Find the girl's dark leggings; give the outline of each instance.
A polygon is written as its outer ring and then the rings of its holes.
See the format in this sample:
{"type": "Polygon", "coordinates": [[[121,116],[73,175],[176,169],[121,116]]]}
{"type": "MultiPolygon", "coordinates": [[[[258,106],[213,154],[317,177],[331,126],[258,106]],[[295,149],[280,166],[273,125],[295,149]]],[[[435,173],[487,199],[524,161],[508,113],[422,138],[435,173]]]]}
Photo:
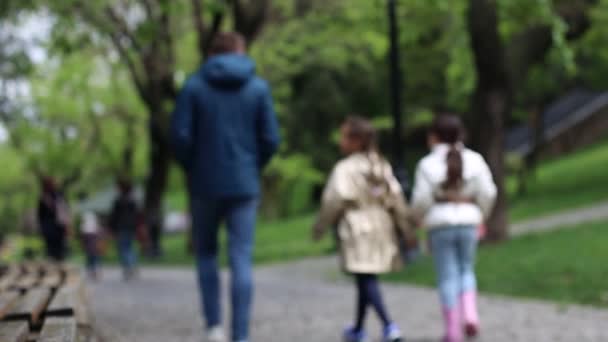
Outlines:
{"type": "Polygon", "coordinates": [[[354,274],[356,284],[358,292],[357,309],[355,324],[355,331],[362,331],[368,306],[371,306],[375,310],[385,327],[391,323],[391,320],[385,307],[377,275],[367,274],[354,274]]]}

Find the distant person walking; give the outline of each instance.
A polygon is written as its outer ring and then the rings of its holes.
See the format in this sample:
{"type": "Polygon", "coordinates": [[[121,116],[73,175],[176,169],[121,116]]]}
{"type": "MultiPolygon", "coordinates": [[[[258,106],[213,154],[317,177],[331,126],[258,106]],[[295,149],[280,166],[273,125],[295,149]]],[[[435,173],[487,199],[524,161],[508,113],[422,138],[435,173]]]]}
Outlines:
{"type": "Polygon", "coordinates": [[[117,198],[115,199],[109,221],[109,226],[116,239],[118,254],[123,270],[123,275],[125,280],[131,280],[136,274],[137,257],[134,246],[133,247],[139,220],[139,210],[133,194],[133,191],[131,182],[122,180],[118,184],[119,193],[117,198]]]}
{"type": "Polygon", "coordinates": [[[229,244],[229,262],[232,273],[231,281],[232,313],[232,341],[248,341],[253,286],[252,281],[252,255],[256,217],[260,193],[260,178],[262,171],[278,148],[279,142],[279,133],[269,86],[265,81],[256,76],[254,62],[245,55],[246,45],[243,37],[235,33],[219,33],[212,44],[210,57],[200,70],[188,79],[179,97],[173,120],[172,134],[176,155],[187,173],[189,180],[193,218],[194,241],[203,309],[210,341],[223,341],[220,281],[218,266],[218,232],[221,222],[225,220],[227,224],[229,244]]]}
{"type": "Polygon", "coordinates": [[[323,194],[322,207],[317,221],[314,227],[314,237],[317,241],[331,227],[336,229],[335,235],[339,243],[342,266],[345,272],[353,274],[358,292],[357,307],[354,325],[344,332],[344,342],[358,342],[367,340],[364,325],[368,307],[372,307],[378,315],[383,325],[382,342],[402,341],[401,331],[391,318],[385,306],[379,284],[378,275],[392,271],[400,264],[399,235],[407,238],[410,234],[409,211],[400,184],[393,174],[391,166],[379,153],[376,146],[376,133],[371,123],[361,118],[351,117],[342,125],[340,145],[341,151],[347,157],[336,165],[323,194]]]}
{"type": "Polygon", "coordinates": [[[67,255],[67,239],[70,221],[70,216],[67,203],[58,188],[55,181],[52,177],[44,177],[42,180],[42,190],[38,206],[38,220],[39,226],[46,248],[47,257],[55,261],[63,262],[67,255]]]}
{"type": "Polygon", "coordinates": [[[102,230],[97,214],[93,210],[88,210],[83,213],[80,225],[80,231],[83,249],[84,249],[86,257],[86,267],[88,274],[91,279],[96,280],[99,278],[99,265],[101,257],[101,252],[99,248],[102,230]]]}
{"type": "Polygon", "coordinates": [[[429,231],[431,247],[436,269],[440,297],[443,308],[446,334],[445,342],[458,342],[463,340],[463,324],[468,337],[475,337],[479,332],[479,318],[477,308],[477,287],[474,267],[477,244],[477,229],[492,212],[496,196],[496,188],[489,168],[481,155],[466,148],[463,143],[464,128],[458,115],[442,114],[435,117],[427,139],[432,152],[420,162],[417,168],[412,202],[413,210],[423,219],[424,225],[429,231]]]}

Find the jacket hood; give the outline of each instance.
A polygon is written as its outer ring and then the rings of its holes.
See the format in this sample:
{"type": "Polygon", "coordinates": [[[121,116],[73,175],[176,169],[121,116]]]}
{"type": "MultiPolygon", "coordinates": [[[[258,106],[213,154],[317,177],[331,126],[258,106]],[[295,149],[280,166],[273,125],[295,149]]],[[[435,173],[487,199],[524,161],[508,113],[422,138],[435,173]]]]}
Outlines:
{"type": "Polygon", "coordinates": [[[225,54],[211,57],[203,66],[201,70],[203,78],[209,82],[213,86],[230,88],[235,87],[240,87],[255,76],[255,63],[248,57],[244,55],[234,54],[225,54]]]}

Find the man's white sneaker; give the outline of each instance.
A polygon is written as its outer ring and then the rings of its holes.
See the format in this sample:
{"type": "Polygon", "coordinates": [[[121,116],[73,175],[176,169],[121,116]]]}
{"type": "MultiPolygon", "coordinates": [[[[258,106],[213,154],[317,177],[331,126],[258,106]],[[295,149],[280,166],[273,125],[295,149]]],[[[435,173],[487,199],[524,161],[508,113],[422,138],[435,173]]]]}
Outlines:
{"type": "Polygon", "coordinates": [[[226,339],[225,334],[221,326],[214,326],[216,327],[211,327],[208,331],[207,338],[208,342],[226,342],[226,339]]]}

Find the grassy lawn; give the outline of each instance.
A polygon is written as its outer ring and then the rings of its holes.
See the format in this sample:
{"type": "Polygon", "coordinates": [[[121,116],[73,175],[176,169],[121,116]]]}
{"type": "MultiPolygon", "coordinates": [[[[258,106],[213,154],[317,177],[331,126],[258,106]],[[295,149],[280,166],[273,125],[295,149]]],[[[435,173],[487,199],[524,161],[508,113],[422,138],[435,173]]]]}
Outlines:
{"type": "MultiPolygon", "coordinates": [[[[260,223],[257,228],[254,256],[256,264],[265,264],[275,262],[283,262],[300,258],[327,255],[333,252],[333,243],[330,238],[318,243],[312,243],[310,230],[314,219],[313,215],[272,223],[260,223]]],[[[194,264],[193,256],[188,253],[187,244],[187,238],[185,234],[172,234],[163,236],[163,244],[165,255],[159,261],[141,260],[146,265],[160,265],[173,266],[194,264]]],[[[107,255],[103,258],[105,262],[115,264],[117,260],[114,246],[109,246],[107,255]]],[[[222,262],[226,264],[226,244],[225,229],[223,229],[220,237],[222,245],[222,262]]],[[[82,261],[82,255],[79,250],[79,246],[73,246],[77,252],[74,259],[77,263],[82,261]]]]}
{"type": "Polygon", "coordinates": [[[511,218],[515,221],[519,221],[565,210],[588,206],[603,200],[608,200],[608,192],[605,188],[608,183],[608,141],[554,161],[545,162],[539,167],[534,181],[530,183],[528,195],[520,198],[514,196],[516,185],[516,181],[512,178],[508,180],[508,188],[511,194],[511,218]]]}
{"type": "MultiPolygon", "coordinates": [[[[482,247],[479,252],[477,269],[480,289],[484,292],[513,296],[545,299],[566,303],[577,303],[608,307],[608,267],[606,262],[608,258],[608,222],[579,226],[572,230],[566,229],[540,235],[532,235],[518,238],[503,244],[482,247]]],[[[389,276],[392,281],[406,282],[433,287],[435,279],[431,258],[425,257],[401,273],[389,276]]]]}

